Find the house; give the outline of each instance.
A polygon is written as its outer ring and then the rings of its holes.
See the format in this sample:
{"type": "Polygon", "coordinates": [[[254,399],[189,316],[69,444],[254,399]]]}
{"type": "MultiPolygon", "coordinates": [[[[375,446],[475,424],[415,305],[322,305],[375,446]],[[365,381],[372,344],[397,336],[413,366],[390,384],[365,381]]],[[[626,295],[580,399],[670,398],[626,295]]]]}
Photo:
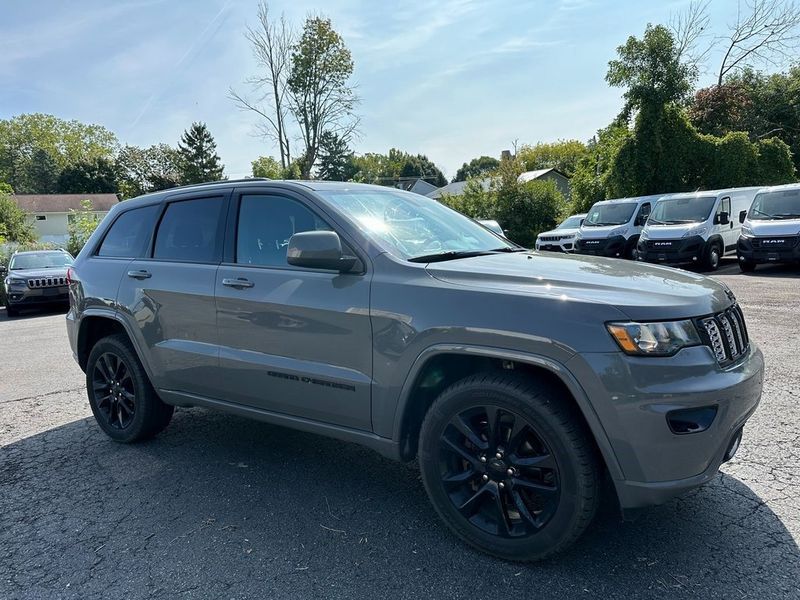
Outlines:
{"type": "Polygon", "coordinates": [[[81,210],[81,202],[85,200],[91,200],[93,213],[101,220],[119,200],[116,194],[16,194],[11,197],[20,209],[27,214],[34,226],[40,241],[53,243],[59,245],[65,245],[69,237],[68,228],[71,210],[81,210]]]}
{"type": "Polygon", "coordinates": [[[401,189],[422,195],[426,195],[430,192],[437,190],[438,188],[434,185],[426,181],[422,178],[401,178],[396,185],[397,188],[401,189]]]}
{"type": "Polygon", "coordinates": [[[518,178],[518,182],[526,182],[534,180],[549,181],[554,181],[558,190],[563,194],[565,198],[569,198],[571,191],[569,178],[565,174],[554,168],[536,170],[524,172],[518,178]]]}
{"type": "MultiPolygon", "coordinates": [[[[558,170],[553,168],[523,172],[518,178],[518,182],[525,182],[535,180],[550,181],[554,181],[558,190],[568,199],[570,195],[570,185],[569,178],[558,170]]],[[[464,192],[467,181],[460,181],[458,182],[453,182],[426,194],[429,198],[439,199],[444,195],[461,196],[464,192]]],[[[484,190],[488,190],[491,183],[491,178],[483,178],[478,180],[484,190]]]]}

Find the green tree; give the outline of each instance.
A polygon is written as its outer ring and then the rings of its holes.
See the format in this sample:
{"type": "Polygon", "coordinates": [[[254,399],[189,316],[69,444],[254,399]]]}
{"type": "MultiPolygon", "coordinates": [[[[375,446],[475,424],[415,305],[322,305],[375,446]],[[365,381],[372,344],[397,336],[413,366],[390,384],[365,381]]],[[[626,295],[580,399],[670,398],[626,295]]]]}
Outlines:
{"type": "Polygon", "coordinates": [[[127,145],[120,150],[115,163],[115,171],[117,175],[117,185],[120,195],[125,199],[139,196],[148,193],[174,187],[181,184],[181,156],[177,149],[163,143],[144,148],[127,145]]]}
{"type": "Polygon", "coordinates": [[[482,156],[473,159],[468,163],[463,163],[461,168],[459,168],[454,177],[452,182],[466,181],[471,178],[486,176],[492,173],[499,167],[500,163],[498,159],[488,156],[482,156]]]}
{"type": "Polygon", "coordinates": [[[324,132],[321,138],[317,175],[320,179],[336,181],[350,181],[356,173],[356,167],[353,159],[354,155],[348,146],[347,140],[332,132],[324,132]]]}
{"type": "Polygon", "coordinates": [[[535,170],[553,168],[563,173],[568,177],[572,177],[576,171],[578,163],[587,153],[587,148],[585,144],[577,140],[561,140],[551,143],[538,143],[532,146],[526,145],[522,146],[517,153],[517,157],[523,162],[525,170],[535,170]]]}
{"type": "Polygon", "coordinates": [[[618,58],[609,62],[606,80],[611,86],[625,88],[624,97],[626,101],[622,115],[629,116],[636,110],[659,107],[675,102],[682,102],[687,98],[697,74],[693,66],[682,63],[679,51],[672,33],[665,26],[648,24],[642,39],[630,36],[625,44],[617,48],[618,58]]]}
{"type": "Polygon", "coordinates": [[[442,172],[428,157],[422,154],[413,155],[392,147],[386,155],[375,153],[367,153],[361,156],[354,157],[353,161],[355,170],[353,180],[365,183],[393,186],[401,181],[416,178],[420,178],[438,187],[446,185],[447,181],[442,172]]]}
{"type": "Polygon", "coordinates": [[[117,193],[117,179],[114,164],[111,160],[101,157],[97,157],[91,160],[81,161],[66,167],[61,173],[58,179],[57,187],[58,193],[117,193]]]}
{"type": "Polygon", "coordinates": [[[779,138],[767,138],[758,142],[758,157],[760,181],[764,185],[776,185],[790,183],[796,181],[797,172],[793,163],[791,151],[788,145],[779,138]]]}
{"type": "Polygon", "coordinates": [[[0,235],[7,241],[22,243],[30,243],[36,240],[35,231],[32,224],[25,213],[21,210],[11,196],[13,190],[8,184],[0,183],[0,235]]]}
{"type": "Polygon", "coordinates": [[[216,144],[205,123],[195,122],[183,133],[178,149],[181,159],[181,181],[185,184],[203,183],[209,181],[217,181],[223,178],[224,167],[220,162],[220,158],[216,152],[216,144]]]}
{"type": "Polygon", "coordinates": [[[631,134],[626,126],[616,122],[601,130],[597,134],[587,145],[587,152],[577,163],[574,175],[571,180],[571,190],[572,212],[577,213],[585,212],[596,202],[609,198],[609,180],[612,166],[620,149],[631,134]]]}
{"type": "Polygon", "coordinates": [[[30,159],[22,162],[21,172],[21,176],[18,187],[19,193],[28,194],[38,193],[43,194],[56,193],[58,186],[59,168],[55,160],[50,153],[41,148],[34,148],[30,159]]]}
{"type": "Polygon", "coordinates": [[[253,177],[259,177],[271,179],[282,179],[283,177],[284,170],[279,162],[271,156],[262,156],[251,162],[253,177]]]}
{"type": "Polygon", "coordinates": [[[349,83],[354,67],[351,54],[340,35],[333,29],[330,19],[319,17],[307,17],[301,36],[293,47],[290,73],[287,81],[290,109],[299,127],[303,146],[301,161],[303,178],[309,178],[313,167],[317,161],[323,132],[330,132],[348,140],[359,124],[354,110],[359,102],[354,86],[349,83]]]}
{"type": "MultiPolygon", "coordinates": [[[[51,115],[35,113],[18,115],[6,120],[0,120],[0,180],[8,182],[16,190],[34,193],[42,193],[39,188],[28,187],[31,181],[26,181],[32,168],[28,165],[33,160],[37,150],[42,150],[48,154],[54,165],[54,173],[42,178],[40,172],[36,181],[52,182],[65,167],[83,161],[90,161],[99,157],[112,158],[118,145],[115,135],[103,126],[63,120],[51,115]]],[[[44,165],[46,161],[40,160],[40,167],[44,165]]]]}
{"type": "Polygon", "coordinates": [[[99,224],[101,220],[93,211],[92,202],[87,199],[80,202],[82,207],[78,210],[71,209],[68,219],[68,240],[67,249],[74,257],[79,253],[99,224]]]}

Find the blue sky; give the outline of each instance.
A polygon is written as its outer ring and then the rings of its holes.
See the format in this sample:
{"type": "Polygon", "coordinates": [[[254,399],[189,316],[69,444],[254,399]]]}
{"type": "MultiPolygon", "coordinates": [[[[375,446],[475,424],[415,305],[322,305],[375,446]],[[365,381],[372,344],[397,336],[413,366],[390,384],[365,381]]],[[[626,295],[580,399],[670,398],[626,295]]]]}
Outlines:
{"type": "MultiPolygon", "coordinates": [[[[497,156],[516,139],[522,144],[568,138],[586,140],[620,110],[620,93],[603,82],[608,60],[629,34],[641,35],[647,22],[666,22],[671,12],[689,1],[603,0],[440,0],[429,2],[390,2],[383,0],[294,1],[270,2],[272,13],[283,12],[298,25],[309,12],[328,15],[352,51],[361,102],[362,137],[353,144],[357,152],[385,152],[392,146],[429,155],[451,178],[462,162],[483,154],[497,156]]],[[[219,153],[230,176],[249,174],[250,161],[260,155],[278,155],[270,143],[255,135],[256,116],[238,110],[227,97],[229,86],[245,92],[244,80],[256,70],[244,32],[247,23],[255,23],[256,0],[153,0],[68,2],[64,1],[4,2],[0,33],[0,119],[26,112],[42,112],[107,126],[124,143],[147,145],[160,142],[175,144],[192,121],[204,120],[217,140],[219,153]]],[[[713,0],[712,17],[718,28],[732,18],[735,4],[729,0],[713,0]]]]}

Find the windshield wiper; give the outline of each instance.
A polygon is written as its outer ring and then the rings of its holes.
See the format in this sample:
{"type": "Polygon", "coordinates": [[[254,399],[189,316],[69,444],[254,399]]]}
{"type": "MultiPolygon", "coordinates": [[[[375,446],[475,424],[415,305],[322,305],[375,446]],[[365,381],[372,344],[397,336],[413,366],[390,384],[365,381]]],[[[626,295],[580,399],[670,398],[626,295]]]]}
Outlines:
{"type": "Polygon", "coordinates": [[[519,246],[514,247],[510,247],[496,248],[487,252],[498,253],[504,253],[523,252],[527,250],[526,248],[519,246]]]}
{"type": "Polygon", "coordinates": [[[775,218],[775,215],[770,214],[755,208],[752,208],[752,212],[760,214],[770,218],[775,218]]]}
{"type": "Polygon", "coordinates": [[[494,254],[496,252],[492,250],[474,250],[472,251],[448,251],[419,256],[408,259],[411,262],[421,263],[440,262],[449,260],[494,254]]]}
{"type": "Polygon", "coordinates": [[[772,216],[774,217],[772,218],[783,219],[791,219],[800,218],[800,214],[784,213],[780,213],[772,216]]]}
{"type": "Polygon", "coordinates": [[[651,217],[647,220],[648,225],[649,223],[656,224],[660,224],[664,225],[668,223],[667,222],[655,219],[651,217]]]}

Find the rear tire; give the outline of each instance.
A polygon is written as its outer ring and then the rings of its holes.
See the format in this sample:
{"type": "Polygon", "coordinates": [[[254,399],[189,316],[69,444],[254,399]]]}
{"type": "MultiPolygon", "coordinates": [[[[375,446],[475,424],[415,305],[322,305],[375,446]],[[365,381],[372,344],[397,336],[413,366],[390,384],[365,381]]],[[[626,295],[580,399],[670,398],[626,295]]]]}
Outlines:
{"type": "Polygon", "coordinates": [[[722,255],[722,251],[719,242],[714,242],[708,247],[704,261],[705,269],[709,271],[716,271],[719,267],[722,255]]]}
{"type": "Polygon", "coordinates": [[[593,518],[598,504],[598,483],[600,468],[593,441],[578,410],[562,392],[544,382],[510,372],[489,372],[468,377],[448,387],[431,406],[422,424],[419,447],[419,463],[425,489],[436,511],[449,528],[465,542],[484,552],[506,560],[523,561],[541,560],[570,546],[585,530],[593,518]]]}
{"type": "Polygon", "coordinates": [[[175,407],[163,403],[156,393],[127,336],[118,334],[100,339],[91,350],[86,367],[86,381],[87,393],[91,409],[99,425],[108,436],[118,442],[130,443],[156,436],[170,423],[175,407]]]}

